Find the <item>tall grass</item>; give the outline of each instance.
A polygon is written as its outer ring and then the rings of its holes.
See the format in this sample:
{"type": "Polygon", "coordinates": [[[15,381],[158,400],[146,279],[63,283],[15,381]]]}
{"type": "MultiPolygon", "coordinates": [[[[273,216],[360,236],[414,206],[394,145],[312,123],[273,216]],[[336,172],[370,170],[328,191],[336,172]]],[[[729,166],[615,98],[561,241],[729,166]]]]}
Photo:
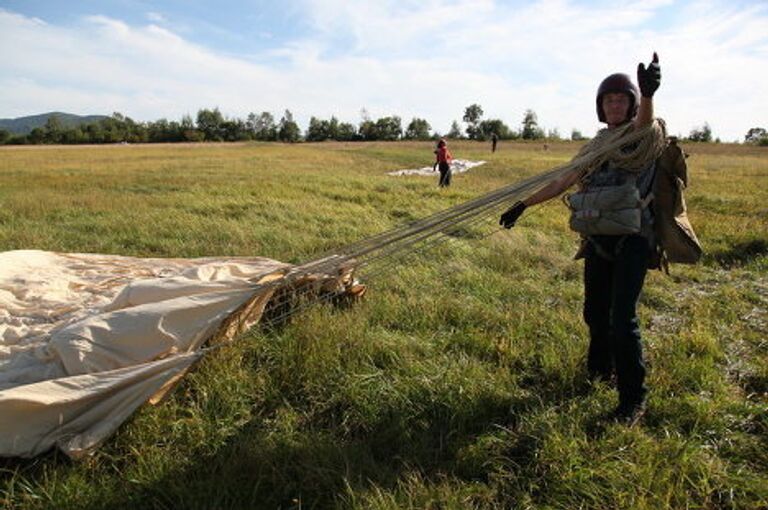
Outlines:
{"type": "MultiPolygon", "coordinates": [[[[426,508],[767,508],[768,500],[768,152],[732,145],[691,145],[689,202],[692,220],[707,251],[702,264],[649,275],[640,310],[649,367],[649,413],[641,427],[627,428],[605,419],[617,401],[613,388],[585,383],[586,330],[581,321],[581,267],[571,259],[576,240],[567,229],[564,209],[555,203],[528,211],[515,229],[485,237],[469,232],[399,259],[392,269],[372,280],[365,299],[351,307],[316,306],[277,331],[256,329],[205,359],[161,406],[141,408],[91,459],[75,463],[54,452],[31,460],[0,460],[0,506],[7,508],[336,508],[373,509],[426,508]]],[[[456,157],[488,160],[486,165],[455,177],[453,188],[438,190],[435,178],[386,176],[387,171],[431,164],[430,143],[191,145],[0,149],[0,250],[36,249],[159,257],[258,255],[295,263],[450,206],[568,160],[578,148],[576,144],[504,144],[492,155],[485,145],[465,142],[452,145],[456,157]]]]}

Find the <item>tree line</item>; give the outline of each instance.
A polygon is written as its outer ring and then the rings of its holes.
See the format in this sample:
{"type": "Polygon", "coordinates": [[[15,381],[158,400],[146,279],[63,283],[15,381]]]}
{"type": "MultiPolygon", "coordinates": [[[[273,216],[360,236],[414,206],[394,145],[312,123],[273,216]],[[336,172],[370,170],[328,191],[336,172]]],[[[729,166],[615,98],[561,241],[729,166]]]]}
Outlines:
{"type": "MultiPolygon", "coordinates": [[[[271,112],[251,113],[244,119],[224,117],[218,108],[199,110],[194,119],[188,114],[179,121],[170,121],[164,118],[153,122],[138,122],[119,113],[100,120],[72,127],[65,127],[55,114],[50,116],[44,126],[36,128],[26,135],[15,135],[0,128],[0,144],[73,144],[190,142],[273,141],[292,143],[302,141],[314,142],[330,140],[339,141],[380,141],[437,139],[443,136],[451,139],[490,140],[494,135],[500,140],[564,140],[557,129],[545,130],[539,125],[536,113],[531,109],[526,110],[519,129],[510,128],[500,118],[483,119],[484,111],[478,103],[465,107],[462,120],[467,126],[463,129],[455,119],[445,136],[434,130],[426,119],[415,117],[404,128],[400,116],[386,116],[373,120],[364,109],[361,113],[362,119],[358,125],[339,121],[334,115],[329,119],[311,118],[307,128],[303,133],[290,111],[286,109],[278,121],[271,112]]],[[[745,142],[768,146],[768,137],[764,128],[752,128],[745,137],[745,142]]],[[[706,124],[692,130],[688,141],[712,142],[711,128],[706,124]]],[[[578,129],[572,129],[569,139],[578,141],[586,139],[578,129]]]]}
{"type": "MultiPolygon", "coordinates": [[[[689,136],[684,140],[694,142],[712,142],[719,143],[722,141],[718,138],[713,139],[712,130],[709,124],[705,122],[702,126],[691,129],[689,136]]],[[[757,127],[749,129],[744,138],[744,143],[749,144],[763,146],[768,146],[768,133],[765,128],[757,127]]]]}
{"type": "MultiPolygon", "coordinates": [[[[482,119],[483,109],[474,103],[465,109],[463,120],[467,125],[463,130],[457,121],[453,121],[450,131],[444,135],[434,130],[426,119],[415,117],[404,127],[401,117],[395,115],[372,119],[365,109],[361,111],[362,120],[358,125],[339,121],[334,115],[329,119],[311,118],[306,130],[302,131],[289,109],[278,120],[271,112],[249,113],[245,119],[225,117],[218,108],[198,110],[196,117],[186,115],[179,121],[160,120],[147,122],[137,122],[121,113],[96,121],[74,126],[65,126],[56,115],[51,115],[44,126],[35,128],[27,134],[16,134],[0,129],[0,144],[99,144],[103,143],[220,142],[256,140],[294,143],[300,141],[316,142],[329,140],[340,141],[435,140],[443,136],[456,139],[488,140],[495,134],[500,139],[528,139],[561,138],[556,129],[546,132],[538,126],[536,114],[531,110],[526,111],[521,128],[517,130],[512,129],[499,119],[482,119]]],[[[575,129],[571,139],[582,139],[581,134],[575,129]]]]}

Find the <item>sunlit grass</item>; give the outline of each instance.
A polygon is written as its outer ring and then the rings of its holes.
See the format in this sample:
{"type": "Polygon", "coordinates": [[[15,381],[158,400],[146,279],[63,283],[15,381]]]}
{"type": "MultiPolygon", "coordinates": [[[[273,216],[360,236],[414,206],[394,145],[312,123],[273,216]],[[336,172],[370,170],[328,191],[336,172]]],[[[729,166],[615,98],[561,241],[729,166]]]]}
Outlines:
{"type": "MultiPolygon", "coordinates": [[[[649,275],[640,311],[649,366],[649,412],[642,427],[628,429],[605,419],[617,400],[610,387],[585,383],[586,330],[581,321],[581,264],[571,260],[577,240],[567,229],[566,210],[555,202],[527,212],[516,228],[486,237],[463,231],[433,249],[409,254],[372,281],[365,299],[351,307],[316,306],[279,331],[252,330],[232,346],[206,357],[162,405],[142,408],[91,458],[75,464],[56,452],[31,460],[10,459],[0,462],[0,508],[595,508],[765,508],[768,504],[768,170],[768,151],[730,145],[690,145],[691,186],[687,194],[691,217],[706,251],[702,264],[649,275]]],[[[264,144],[0,148],[0,250],[31,249],[160,257],[255,255],[296,263],[446,208],[569,160],[577,144],[502,144],[494,155],[485,144],[452,143],[455,157],[489,162],[455,178],[452,189],[438,190],[435,178],[386,176],[386,171],[430,165],[432,143],[264,144]]]]}

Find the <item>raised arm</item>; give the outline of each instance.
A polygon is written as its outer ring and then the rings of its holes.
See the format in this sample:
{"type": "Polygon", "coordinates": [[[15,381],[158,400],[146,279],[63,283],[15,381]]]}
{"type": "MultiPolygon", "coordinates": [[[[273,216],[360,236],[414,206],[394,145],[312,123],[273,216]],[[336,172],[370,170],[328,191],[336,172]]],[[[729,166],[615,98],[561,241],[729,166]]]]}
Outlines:
{"type": "Polygon", "coordinates": [[[633,122],[636,128],[642,128],[652,123],[654,117],[653,104],[653,96],[660,85],[661,77],[658,54],[654,52],[652,61],[646,66],[642,63],[638,63],[637,74],[637,78],[641,94],[641,98],[637,114],[633,122]]]}

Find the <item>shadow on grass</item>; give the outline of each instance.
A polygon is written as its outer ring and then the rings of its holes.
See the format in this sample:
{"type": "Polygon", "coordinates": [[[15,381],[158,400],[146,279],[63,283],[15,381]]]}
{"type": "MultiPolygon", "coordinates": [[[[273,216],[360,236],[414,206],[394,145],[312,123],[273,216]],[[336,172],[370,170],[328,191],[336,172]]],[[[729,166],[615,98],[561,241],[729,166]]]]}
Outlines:
{"type": "MultiPolygon", "coordinates": [[[[118,494],[106,505],[110,508],[329,508],[342,506],[349,494],[349,488],[356,492],[369,490],[373,484],[387,490],[396,488],[404,473],[415,471],[427,478],[452,472],[457,451],[497,423],[510,423],[540,400],[527,399],[505,401],[477,399],[456,424],[447,414],[445,407],[437,403],[414,418],[403,419],[397,409],[382,414],[369,430],[343,433],[328,423],[311,423],[297,431],[277,434],[263,426],[263,422],[251,422],[214,455],[199,458],[185,468],[171,472],[151,484],[118,494]]],[[[520,451],[520,458],[534,459],[535,451],[520,451]]]]}
{"type": "MultiPolygon", "coordinates": [[[[369,429],[343,432],[329,419],[314,420],[295,431],[276,431],[268,425],[268,419],[255,420],[245,426],[214,454],[197,458],[177,469],[172,469],[150,483],[118,481],[124,477],[103,472],[110,478],[105,488],[113,489],[82,497],[64,496],[68,503],[61,502],[56,490],[48,494],[50,505],[34,505],[41,508],[221,508],[333,508],[346,506],[351,492],[360,495],[375,486],[387,491],[396,492],[405,475],[415,472],[427,480],[439,480],[442,475],[455,476],[464,480],[487,483],[501,467],[508,475],[516,472],[521,485],[535,472],[538,453],[549,430],[548,426],[521,434],[513,432],[498,434],[499,430],[515,431],[519,419],[537,409],[550,408],[590,390],[583,386],[540,394],[525,392],[508,399],[489,397],[473,399],[470,405],[460,410],[461,416],[439,401],[404,419],[402,410],[396,408],[381,414],[369,429]],[[478,448],[477,439],[490,436],[504,438],[494,449],[472,459],[462,457],[468,448],[478,448]]],[[[0,467],[7,475],[14,471],[31,483],[44,489],[50,470],[72,464],[63,454],[53,451],[33,459],[0,459],[0,467]]],[[[137,462],[133,453],[124,452],[111,467],[86,468],[83,476],[95,476],[102,470],[131,471],[128,465],[137,462]]],[[[597,422],[587,424],[591,437],[602,435],[603,427],[597,422]]]]}
{"type": "MultiPolygon", "coordinates": [[[[363,427],[351,428],[345,426],[343,409],[328,409],[291,431],[276,431],[268,425],[269,418],[252,422],[244,427],[215,454],[197,459],[193,463],[133,492],[121,493],[107,503],[110,508],[148,507],[159,508],[328,508],[344,506],[351,493],[359,494],[370,491],[373,486],[389,491],[397,491],[406,474],[416,472],[428,480],[438,480],[443,474],[473,481],[488,481],[498,466],[486,463],[468,464],[461,459],[461,452],[474,445],[479,437],[496,433],[500,428],[514,430],[520,418],[538,408],[555,406],[563,399],[581,398],[577,395],[589,391],[586,386],[571,385],[544,394],[525,390],[505,399],[491,393],[474,399],[460,409],[426,395],[421,400],[385,409],[363,427]],[[405,407],[415,404],[421,411],[413,413],[405,407]]],[[[505,469],[519,470],[524,479],[534,466],[544,438],[521,435],[509,444],[500,446],[504,457],[513,460],[505,469]]],[[[601,428],[595,423],[589,426],[599,435],[601,428]]]]}
{"type": "Polygon", "coordinates": [[[752,240],[738,243],[726,250],[721,250],[708,254],[708,258],[714,261],[724,268],[729,268],[742,266],[762,256],[768,255],[768,239],[754,239],[752,240]]]}
{"type": "MultiPolygon", "coordinates": [[[[442,475],[455,476],[463,480],[487,482],[498,468],[517,473],[523,485],[535,468],[537,456],[549,427],[526,434],[497,435],[499,430],[515,430],[520,418],[538,409],[550,408],[588,392],[587,385],[558,384],[543,391],[533,386],[505,399],[491,393],[471,400],[470,404],[459,409],[438,400],[424,406],[426,395],[417,414],[395,406],[368,422],[368,428],[342,431],[342,412],[332,409],[293,430],[276,430],[269,425],[269,414],[246,425],[214,454],[197,458],[177,469],[172,469],[150,483],[120,482],[110,474],[108,484],[114,491],[101,491],[91,499],[73,498],[79,508],[327,508],[345,506],[352,492],[359,495],[375,486],[387,491],[397,491],[406,474],[415,472],[427,480],[439,480],[442,475]],[[506,438],[494,454],[504,460],[501,466],[482,455],[474,460],[462,458],[463,452],[476,447],[478,439],[489,435],[506,438]]],[[[50,469],[71,463],[63,454],[52,452],[31,460],[7,459],[0,462],[2,470],[16,471],[27,480],[43,483],[50,469]]],[[[128,465],[137,461],[132,453],[126,452],[111,469],[131,471],[128,465]]],[[[601,436],[603,428],[597,422],[588,424],[591,436],[601,436]]],[[[50,502],[58,508],[69,508],[73,505],[59,505],[55,491],[50,502]]]]}

